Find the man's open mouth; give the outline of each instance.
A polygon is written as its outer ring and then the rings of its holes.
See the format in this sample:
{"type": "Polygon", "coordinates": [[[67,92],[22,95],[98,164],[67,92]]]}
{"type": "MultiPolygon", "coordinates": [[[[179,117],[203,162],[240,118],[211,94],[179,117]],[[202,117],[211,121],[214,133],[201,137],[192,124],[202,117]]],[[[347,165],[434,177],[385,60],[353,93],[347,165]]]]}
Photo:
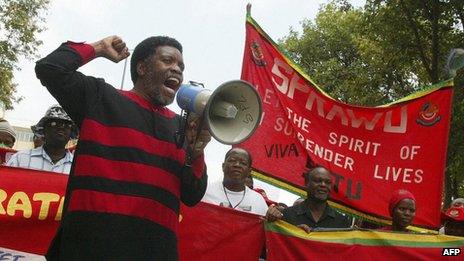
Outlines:
{"type": "Polygon", "coordinates": [[[180,85],[180,80],[174,77],[169,77],[164,83],[166,87],[173,89],[175,91],[177,90],[180,85]]]}

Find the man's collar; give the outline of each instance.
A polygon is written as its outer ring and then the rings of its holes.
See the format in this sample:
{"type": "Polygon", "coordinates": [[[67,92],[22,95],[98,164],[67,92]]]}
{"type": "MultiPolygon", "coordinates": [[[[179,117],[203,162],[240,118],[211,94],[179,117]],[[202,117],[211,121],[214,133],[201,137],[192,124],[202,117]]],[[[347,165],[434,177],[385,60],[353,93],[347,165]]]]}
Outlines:
{"type": "Polygon", "coordinates": [[[143,108],[144,108],[150,111],[155,112],[155,111],[161,114],[166,117],[171,118],[175,117],[175,113],[165,106],[154,105],[149,101],[137,94],[136,92],[132,91],[119,90],[119,93],[137,104],[143,108]]]}
{"type": "MultiPolygon", "coordinates": [[[[310,216],[312,217],[312,215],[310,212],[310,208],[309,210],[307,199],[305,201],[301,203],[296,206],[296,211],[297,215],[305,215],[306,213],[310,216]]],[[[327,202],[326,203],[326,207],[321,217],[322,220],[326,215],[332,218],[336,217],[335,216],[335,213],[333,209],[331,208],[327,202]]]]}
{"type": "Polygon", "coordinates": [[[46,154],[45,149],[44,151],[43,146],[39,146],[39,147],[32,149],[31,150],[31,156],[43,156],[41,155],[46,154]]]}
{"type": "Polygon", "coordinates": [[[304,215],[308,210],[309,212],[309,208],[307,206],[307,200],[304,201],[300,203],[301,204],[296,205],[296,211],[297,215],[304,215]]]}
{"type": "Polygon", "coordinates": [[[228,186],[224,185],[224,181],[222,181],[221,184],[224,189],[231,193],[243,193],[244,191],[248,192],[250,189],[246,186],[244,184],[244,189],[239,191],[232,190],[226,187],[228,186]]]}
{"type": "MultiPolygon", "coordinates": [[[[43,147],[44,146],[42,146],[32,149],[30,155],[33,156],[41,156],[51,162],[51,158],[50,157],[46,152],[43,147]]],[[[65,159],[65,162],[72,162],[73,156],[71,152],[67,149],[65,149],[65,156],[61,160],[65,159]]]]}
{"type": "Polygon", "coordinates": [[[64,159],[65,157],[65,162],[72,162],[73,160],[73,154],[69,151],[71,150],[66,149],[66,153],[64,159]]]}

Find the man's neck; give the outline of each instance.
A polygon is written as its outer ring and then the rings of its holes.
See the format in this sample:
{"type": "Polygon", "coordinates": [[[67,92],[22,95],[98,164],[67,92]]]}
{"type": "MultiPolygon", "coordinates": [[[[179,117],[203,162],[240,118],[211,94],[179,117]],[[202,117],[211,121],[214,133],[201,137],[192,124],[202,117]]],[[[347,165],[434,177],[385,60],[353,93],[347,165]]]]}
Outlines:
{"type": "Polygon", "coordinates": [[[48,156],[50,157],[53,163],[55,163],[64,158],[66,154],[66,150],[64,146],[56,147],[51,146],[46,144],[44,144],[43,147],[48,156]]]}
{"type": "Polygon", "coordinates": [[[223,186],[227,189],[231,191],[238,192],[244,191],[245,189],[245,185],[243,184],[232,184],[225,182],[223,182],[223,186]]]}
{"type": "Polygon", "coordinates": [[[315,222],[318,222],[319,220],[322,216],[327,207],[327,202],[325,201],[313,200],[315,199],[308,198],[307,202],[307,206],[309,209],[312,215],[315,222]]]}
{"type": "Polygon", "coordinates": [[[141,98],[147,101],[150,101],[149,97],[142,91],[141,92],[142,87],[141,87],[139,82],[138,81],[130,91],[134,93],[141,98]]]}
{"type": "Polygon", "coordinates": [[[392,231],[399,231],[406,232],[409,231],[405,228],[407,227],[402,227],[397,225],[394,223],[392,225],[392,231]]]}

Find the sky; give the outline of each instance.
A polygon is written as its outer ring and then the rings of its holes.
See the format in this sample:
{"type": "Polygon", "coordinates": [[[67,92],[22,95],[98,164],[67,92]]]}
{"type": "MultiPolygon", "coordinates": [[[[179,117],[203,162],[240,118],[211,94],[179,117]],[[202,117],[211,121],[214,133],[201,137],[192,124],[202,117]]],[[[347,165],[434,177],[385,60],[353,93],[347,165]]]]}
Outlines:
{"type": "MultiPolygon", "coordinates": [[[[109,35],[119,35],[132,50],[136,44],[150,36],[165,35],[176,38],[183,46],[183,54],[186,67],[184,74],[184,83],[191,80],[204,83],[206,88],[213,90],[224,82],[240,78],[245,38],[246,3],[252,3],[251,15],[274,41],[286,36],[291,28],[301,31],[300,22],[306,19],[314,19],[321,4],[326,3],[326,0],[288,0],[284,1],[272,0],[182,0],[159,1],[147,0],[128,1],[119,0],[72,0],[52,0],[45,16],[47,29],[38,36],[43,41],[43,45],[39,47],[38,56],[43,57],[58,47],[60,43],[70,40],[77,41],[95,42],[109,35]]],[[[28,127],[35,124],[44,114],[48,107],[57,103],[37,79],[34,72],[35,61],[22,59],[19,64],[21,70],[15,72],[15,81],[18,85],[18,95],[25,97],[19,104],[14,104],[14,110],[6,112],[5,118],[16,126],[28,127]]],[[[113,86],[127,90],[132,88],[129,68],[126,69],[125,78],[122,85],[124,62],[116,64],[103,58],[97,58],[79,69],[85,74],[103,78],[113,86]]],[[[231,147],[212,141],[206,149],[205,153],[210,183],[223,178],[221,166],[226,152],[231,147]]],[[[258,186],[264,188],[270,198],[291,204],[296,197],[285,192],[273,189],[260,182],[254,182],[258,186]]],[[[175,103],[169,107],[176,112],[180,111],[175,103]]],[[[359,4],[365,1],[354,1],[359,4]]]]}

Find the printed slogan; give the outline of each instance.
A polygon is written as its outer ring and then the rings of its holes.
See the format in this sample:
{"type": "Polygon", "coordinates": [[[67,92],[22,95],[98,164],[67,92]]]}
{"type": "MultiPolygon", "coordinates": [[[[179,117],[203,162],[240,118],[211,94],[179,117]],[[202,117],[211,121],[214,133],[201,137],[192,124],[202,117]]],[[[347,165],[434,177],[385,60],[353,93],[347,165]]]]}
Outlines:
{"type": "Polygon", "coordinates": [[[440,207],[448,137],[452,90],[452,83],[446,82],[404,98],[399,102],[377,107],[364,107],[345,104],[331,97],[318,87],[287,57],[280,52],[277,45],[267,36],[251,17],[248,17],[246,26],[247,32],[242,71],[242,79],[253,84],[261,96],[263,107],[263,115],[259,128],[250,139],[239,145],[251,151],[253,158],[253,166],[258,178],[265,177],[266,181],[277,184],[291,191],[304,188],[302,173],[317,165],[324,166],[333,173],[334,189],[331,200],[339,209],[356,214],[365,213],[364,217],[387,224],[389,217],[387,203],[394,190],[401,189],[410,190],[417,198],[416,226],[433,229],[437,229],[440,223],[440,207]]]}

